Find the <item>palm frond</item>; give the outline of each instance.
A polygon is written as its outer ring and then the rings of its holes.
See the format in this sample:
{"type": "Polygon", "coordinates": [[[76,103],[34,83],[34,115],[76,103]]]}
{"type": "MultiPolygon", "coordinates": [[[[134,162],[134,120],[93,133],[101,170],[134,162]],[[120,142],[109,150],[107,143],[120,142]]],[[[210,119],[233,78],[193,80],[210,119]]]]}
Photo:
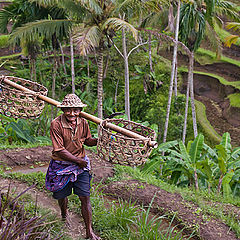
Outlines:
{"type": "Polygon", "coordinates": [[[234,22],[229,23],[227,25],[227,29],[232,29],[236,31],[240,31],[240,23],[234,22]]]}
{"type": "Polygon", "coordinates": [[[59,2],[59,0],[29,0],[29,2],[38,4],[39,6],[48,7],[54,6],[58,4],[59,2]]]}
{"type": "Polygon", "coordinates": [[[152,12],[158,12],[162,9],[159,7],[164,5],[165,6],[169,4],[169,1],[167,0],[151,0],[147,1],[131,0],[125,0],[117,6],[116,11],[123,11],[125,12],[129,10],[127,9],[133,9],[136,14],[140,13],[138,12],[143,12],[147,13],[152,12]]]}
{"type": "Polygon", "coordinates": [[[230,48],[232,44],[236,44],[237,42],[240,38],[240,36],[236,35],[231,35],[225,38],[225,43],[224,44],[225,46],[230,48]]]}
{"type": "Polygon", "coordinates": [[[33,41],[36,35],[43,37],[47,39],[51,39],[53,34],[56,34],[57,39],[58,38],[67,35],[72,24],[71,20],[64,19],[62,20],[41,20],[25,24],[22,27],[16,28],[10,36],[10,41],[14,44],[18,43],[19,40],[24,39],[28,41],[33,41]]]}
{"type": "MultiPolygon", "coordinates": [[[[135,7],[138,6],[137,1],[135,0],[125,0],[121,2],[116,6],[116,12],[118,12],[122,11],[127,12],[125,11],[129,8],[134,8],[135,5],[135,7]]],[[[140,2],[142,1],[138,1],[138,3],[140,2]]]]}
{"type": "Polygon", "coordinates": [[[133,25],[132,25],[125,21],[121,19],[117,18],[109,18],[109,20],[108,18],[104,24],[103,23],[103,28],[111,28],[115,30],[119,30],[123,28],[124,27],[133,34],[133,36],[137,42],[137,39],[138,33],[137,29],[134,28],[133,25]]]}
{"type": "MultiPolygon", "coordinates": [[[[215,27],[210,26],[210,23],[209,25],[207,21],[206,23],[206,34],[205,34],[211,45],[211,46],[216,53],[217,58],[219,59],[222,53],[222,45],[221,41],[216,32],[214,28],[215,27]]],[[[215,22],[214,23],[215,25],[215,22]]]]}
{"type": "Polygon", "coordinates": [[[2,9],[0,12],[0,32],[3,33],[8,33],[7,27],[8,23],[12,17],[13,15],[13,14],[5,9],[2,9]]]}
{"type": "Polygon", "coordinates": [[[144,1],[144,7],[149,10],[158,12],[163,10],[161,6],[164,6],[165,9],[165,7],[168,8],[169,6],[169,1],[167,0],[151,0],[147,1],[144,1]]]}
{"type": "Polygon", "coordinates": [[[77,2],[82,5],[85,9],[92,13],[92,14],[99,15],[103,13],[103,9],[100,6],[97,0],[78,0],[77,2]]]}
{"type": "Polygon", "coordinates": [[[192,51],[192,50],[196,51],[200,45],[201,41],[203,38],[205,33],[206,23],[205,17],[203,13],[199,11],[196,5],[189,3],[185,4],[184,3],[182,7],[181,8],[180,21],[179,34],[179,38],[182,42],[186,44],[188,48],[192,51]]]}
{"type": "Polygon", "coordinates": [[[75,42],[80,54],[80,55],[84,55],[84,56],[94,51],[94,49],[98,47],[101,37],[101,31],[97,25],[86,28],[83,28],[81,32],[81,30],[74,34],[74,42],[75,42]]]}
{"type": "Polygon", "coordinates": [[[165,29],[168,23],[168,10],[166,9],[165,11],[165,9],[159,12],[153,12],[149,14],[149,15],[144,18],[140,26],[142,28],[150,27],[155,28],[160,30],[160,31],[165,29]]]}
{"type": "Polygon", "coordinates": [[[237,5],[229,1],[221,0],[216,0],[215,7],[215,12],[220,15],[229,17],[233,20],[235,21],[239,21],[240,19],[239,11],[238,10],[237,5]]]}
{"type": "Polygon", "coordinates": [[[76,1],[72,0],[31,0],[29,1],[34,2],[41,6],[47,7],[56,6],[61,7],[68,11],[69,12],[73,13],[79,16],[86,10],[94,14],[98,15],[103,13],[103,11],[101,7],[99,5],[98,1],[94,0],[80,0],[76,1]]]}
{"type": "Polygon", "coordinates": [[[76,1],[72,0],[61,0],[58,5],[61,7],[73,17],[74,17],[78,20],[81,20],[86,16],[87,12],[85,8],[80,4],[76,1]]]}

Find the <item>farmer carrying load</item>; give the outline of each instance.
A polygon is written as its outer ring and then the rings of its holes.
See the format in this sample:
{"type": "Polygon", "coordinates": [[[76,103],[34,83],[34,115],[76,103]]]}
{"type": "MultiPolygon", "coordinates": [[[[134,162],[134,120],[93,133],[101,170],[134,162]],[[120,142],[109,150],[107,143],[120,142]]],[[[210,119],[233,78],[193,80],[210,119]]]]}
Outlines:
{"type": "Polygon", "coordinates": [[[81,202],[81,210],[86,228],[86,238],[97,240],[102,239],[93,232],[92,225],[92,212],[90,200],[90,183],[91,179],[90,170],[90,163],[89,159],[85,153],[84,144],[88,146],[93,146],[97,145],[97,138],[92,138],[87,120],[78,116],[82,110],[82,108],[87,106],[74,94],[67,94],[59,107],[63,112],[63,114],[59,116],[51,122],[50,132],[53,148],[51,161],[49,165],[46,177],[46,188],[52,192],[55,199],[57,199],[61,210],[62,220],[67,221],[67,212],[68,196],[72,194],[72,189],[74,194],[78,195],[81,202]]]}

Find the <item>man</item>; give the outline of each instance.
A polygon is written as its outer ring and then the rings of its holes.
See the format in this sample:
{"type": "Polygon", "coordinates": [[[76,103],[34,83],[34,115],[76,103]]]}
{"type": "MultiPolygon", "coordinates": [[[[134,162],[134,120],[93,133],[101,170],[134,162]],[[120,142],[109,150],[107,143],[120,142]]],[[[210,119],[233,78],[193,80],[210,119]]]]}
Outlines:
{"type": "Polygon", "coordinates": [[[79,116],[82,108],[87,106],[74,94],[67,94],[59,106],[64,113],[51,122],[50,132],[53,148],[52,155],[52,159],[49,165],[46,177],[46,188],[52,192],[53,192],[53,197],[58,200],[58,203],[60,207],[62,219],[65,221],[67,217],[67,212],[68,196],[72,194],[72,190],[79,198],[81,202],[81,210],[86,228],[86,238],[94,240],[102,239],[95,234],[94,233],[92,227],[92,213],[90,199],[90,185],[91,175],[89,174],[90,168],[90,162],[85,152],[83,144],[90,146],[95,146],[97,143],[97,138],[92,138],[87,121],[79,116]]]}

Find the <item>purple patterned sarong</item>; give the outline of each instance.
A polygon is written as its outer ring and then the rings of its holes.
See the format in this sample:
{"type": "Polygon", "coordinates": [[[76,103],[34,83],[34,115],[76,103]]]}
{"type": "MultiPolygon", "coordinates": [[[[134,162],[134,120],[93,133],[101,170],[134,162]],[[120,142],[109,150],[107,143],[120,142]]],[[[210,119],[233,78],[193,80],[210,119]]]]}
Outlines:
{"type": "Polygon", "coordinates": [[[65,161],[61,161],[51,160],[47,171],[45,185],[48,190],[52,192],[56,192],[62,189],[69,181],[73,182],[77,180],[77,175],[81,174],[84,171],[90,171],[90,163],[89,159],[86,155],[83,159],[88,162],[88,166],[84,169],[80,168],[77,164],[65,161]]]}

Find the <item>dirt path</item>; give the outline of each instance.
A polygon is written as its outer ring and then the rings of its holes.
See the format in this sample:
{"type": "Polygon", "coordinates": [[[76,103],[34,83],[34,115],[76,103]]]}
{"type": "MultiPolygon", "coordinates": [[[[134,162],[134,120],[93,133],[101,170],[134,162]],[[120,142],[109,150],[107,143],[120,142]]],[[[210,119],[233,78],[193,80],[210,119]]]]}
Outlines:
{"type": "MultiPolygon", "coordinates": [[[[0,150],[0,161],[1,165],[8,169],[11,168],[10,170],[6,170],[5,173],[16,172],[27,174],[35,172],[41,172],[46,173],[51,154],[52,148],[51,146],[46,146],[42,147],[39,147],[27,149],[18,149],[0,150]]],[[[64,230],[65,235],[66,234],[74,240],[85,239],[85,226],[82,217],[72,212],[69,212],[68,224],[64,230]]],[[[58,204],[53,198],[49,197],[46,193],[38,191],[35,187],[31,189],[26,192],[31,195],[32,199],[37,199],[38,206],[42,208],[46,208],[51,211],[52,214],[56,214],[61,222],[61,218],[58,204]]],[[[108,163],[104,162],[97,158],[99,160],[95,162],[96,156],[93,152],[87,151],[87,153],[92,163],[94,180],[99,182],[102,181],[108,177],[113,175],[112,165],[108,163]]],[[[8,179],[4,179],[0,178],[0,188],[7,191],[8,186],[11,182],[11,189],[13,189],[16,194],[24,191],[29,187],[27,184],[17,181],[12,181],[8,179]]]]}
{"type": "MultiPolygon", "coordinates": [[[[31,197],[34,201],[37,197],[37,206],[41,208],[44,208],[48,210],[53,214],[57,216],[58,220],[61,221],[60,210],[59,212],[59,207],[57,204],[56,200],[55,200],[47,195],[46,193],[38,191],[36,188],[32,188],[26,192],[26,194],[30,194],[31,197]]],[[[74,240],[79,240],[79,237],[80,238],[84,239],[85,233],[83,219],[78,215],[74,213],[70,212],[69,215],[69,226],[65,228],[63,232],[73,239],[74,240]],[[70,229],[71,231],[68,230],[70,229]]],[[[22,192],[28,188],[29,186],[26,184],[18,181],[14,181],[9,179],[4,179],[0,178],[0,184],[1,192],[7,192],[9,184],[11,184],[11,192],[15,194],[18,194],[22,192]]]]}
{"type": "Polygon", "coordinates": [[[233,232],[229,231],[229,227],[222,222],[207,215],[202,213],[201,209],[196,205],[189,201],[184,200],[179,194],[174,193],[170,193],[159,188],[151,185],[139,182],[135,180],[131,180],[129,181],[121,181],[114,183],[109,184],[108,186],[104,188],[104,193],[109,194],[111,197],[120,198],[127,200],[131,199],[139,204],[143,204],[145,206],[149,206],[153,198],[154,198],[153,204],[151,208],[155,214],[165,214],[167,213],[171,215],[177,212],[176,218],[181,219],[182,223],[181,222],[182,227],[187,227],[198,230],[202,239],[213,240],[221,239],[228,240],[236,240],[238,239],[233,232]]]}
{"type": "MultiPolygon", "coordinates": [[[[198,231],[202,239],[207,240],[215,240],[217,239],[232,240],[238,239],[227,225],[221,221],[211,216],[204,214],[199,206],[189,201],[184,200],[179,194],[167,192],[155,186],[136,181],[137,180],[122,181],[114,182],[107,184],[106,183],[107,178],[114,175],[113,167],[110,163],[103,161],[97,157],[95,153],[87,150],[87,154],[90,158],[94,176],[94,182],[103,182],[103,192],[111,198],[119,198],[138,203],[140,205],[149,206],[154,196],[155,196],[151,212],[156,215],[172,215],[176,213],[176,224],[186,229],[183,233],[187,234],[191,233],[194,229],[198,231]]],[[[22,168],[25,173],[34,171],[30,167],[27,171],[27,166],[32,166],[37,163],[45,164],[49,161],[49,157],[51,152],[51,146],[47,147],[42,147],[27,149],[7,150],[0,150],[0,162],[7,166],[11,165],[12,169],[11,171],[21,171],[22,168]]],[[[43,207],[47,206],[54,213],[59,214],[58,207],[54,200],[44,193],[38,191],[38,204],[43,207]]],[[[85,231],[82,223],[82,219],[78,215],[72,214],[71,219],[72,225],[71,229],[72,233],[71,237],[74,239],[85,231]]],[[[227,213],[232,212],[239,218],[240,214],[240,208],[231,205],[229,206],[223,206],[227,213]]],[[[27,188],[25,184],[14,181],[13,185],[20,191],[27,188]]],[[[0,186],[8,186],[8,181],[0,178],[0,186]]],[[[31,194],[35,200],[37,191],[33,189],[31,194]]],[[[39,164],[36,164],[35,172],[39,170],[39,164]]],[[[41,168],[46,170],[46,165],[41,168]]],[[[197,236],[191,239],[198,239],[197,236]]]]}

